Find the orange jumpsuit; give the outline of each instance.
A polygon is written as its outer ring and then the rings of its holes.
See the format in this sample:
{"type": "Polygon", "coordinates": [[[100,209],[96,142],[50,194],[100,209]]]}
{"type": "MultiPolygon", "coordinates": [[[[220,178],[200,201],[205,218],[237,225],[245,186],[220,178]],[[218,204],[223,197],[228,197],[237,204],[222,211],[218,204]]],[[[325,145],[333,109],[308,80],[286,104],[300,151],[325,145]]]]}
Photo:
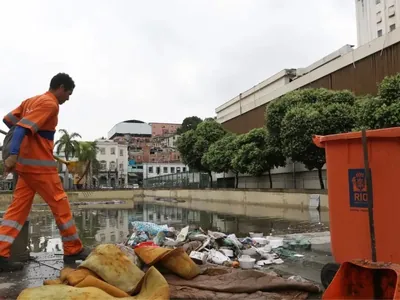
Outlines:
{"type": "Polygon", "coordinates": [[[78,235],[71,211],[68,199],[58,174],[57,165],[53,157],[54,135],[58,121],[59,103],[52,93],[48,92],[42,95],[25,100],[20,106],[5,116],[5,120],[8,124],[17,125],[29,129],[30,133],[25,136],[21,144],[16,169],[19,175],[18,181],[13,195],[13,199],[4,216],[0,229],[0,256],[9,257],[12,244],[22,228],[30,212],[35,194],[39,194],[49,206],[54,216],[62,238],[64,250],[64,255],[72,255],[81,251],[83,247],[78,235]]]}

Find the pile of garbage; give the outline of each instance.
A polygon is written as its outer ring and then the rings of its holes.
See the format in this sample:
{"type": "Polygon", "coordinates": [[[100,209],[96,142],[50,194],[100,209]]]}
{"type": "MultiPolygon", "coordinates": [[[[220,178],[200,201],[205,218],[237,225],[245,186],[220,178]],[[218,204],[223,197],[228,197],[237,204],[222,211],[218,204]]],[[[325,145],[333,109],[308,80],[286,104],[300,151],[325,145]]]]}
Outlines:
{"type": "MultiPolygon", "coordinates": [[[[171,248],[183,248],[193,261],[200,265],[208,263],[245,269],[256,269],[275,264],[280,264],[284,263],[283,259],[285,252],[310,248],[310,242],[302,240],[286,240],[282,237],[268,236],[264,237],[263,233],[256,233],[250,232],[248,237],[243,238],[239,238],[234,234],[227,234],[208,230],[206,233],[201,227],[190,230],[189,226],[184,227],[182,230],[178,231],[167,225],[159,225],[151,222],[133,221],[129,225],[130,236],[125,245],[135,248],[147,246],[171,248]]],[[[300,254],[295,254],[299,257],[303,256],[300,254]]]]}
{"type": "Polygon", "coordinates": [[[292,299],[302,300],[307,298],[310,293],[316,293],[320,291],[318,286],[295,277],[286,279],[273,272],[262,272],[255,270],[243,270],[229,267],[208,265],[200,266],[193,261],[181,246],[173,249],[157,246],[142,246],[133,248],[125,245],[104,244],[96,247],[91,253],[88,258],[75,269],[67,267],[62,269],[58,278],[45,280],[43,286],[24,289],[16,300],[47,300],[60,299],[64,300],[115,299],[150,300],[191,299],[228,299],[232,300],[247,299],[283,299],[287,300],[292,299]]]}

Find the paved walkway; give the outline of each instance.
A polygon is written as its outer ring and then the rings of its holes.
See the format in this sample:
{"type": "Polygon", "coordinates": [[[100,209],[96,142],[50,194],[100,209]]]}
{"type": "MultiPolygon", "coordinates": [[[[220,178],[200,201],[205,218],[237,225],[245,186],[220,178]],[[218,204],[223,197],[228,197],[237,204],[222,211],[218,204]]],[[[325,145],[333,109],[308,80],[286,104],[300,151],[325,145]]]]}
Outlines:
{"type": "Polygon", "coordinates": [[[60,272],[64,265],[62,260],[62,256],[51,253],[31,253],[31,256],[34,260],[27,262],[25,267],[22,271],[10,272],[0,272],[0,299],[16,299],[20,292],[24,289],[30,287],[34,287],[43,285],[43,281],[47,279],[54,279],[58,277],[60,272]]]}

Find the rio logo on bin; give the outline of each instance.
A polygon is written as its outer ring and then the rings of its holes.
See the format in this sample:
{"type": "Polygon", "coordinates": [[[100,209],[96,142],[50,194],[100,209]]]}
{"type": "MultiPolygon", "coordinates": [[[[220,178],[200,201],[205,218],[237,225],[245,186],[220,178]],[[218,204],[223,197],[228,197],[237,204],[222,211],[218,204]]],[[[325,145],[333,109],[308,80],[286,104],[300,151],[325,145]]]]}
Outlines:
{"type": "Polygon", "coordinates": [[[367,187],[365,171],[364,169],[348,169],[349,190],[350,206],[352,208],[368,208],[368,200],[367,187]]]}

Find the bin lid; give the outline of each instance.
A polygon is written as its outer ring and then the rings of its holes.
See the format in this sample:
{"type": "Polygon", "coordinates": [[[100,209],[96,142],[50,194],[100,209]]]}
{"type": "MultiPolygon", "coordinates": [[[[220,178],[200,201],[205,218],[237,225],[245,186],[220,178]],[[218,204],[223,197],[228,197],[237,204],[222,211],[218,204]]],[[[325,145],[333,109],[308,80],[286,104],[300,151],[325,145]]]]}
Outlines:
{"type": "MultiPolygon", "coordinates": [[[[335,134],[325,136],[315,135],[313,137],[313,141],[315,145],[321,148],[324,148],[326,142],[335,141],[349,140],[354,139],[362,139],[362,131],[358,131],[354,132],[335,134]]],[[[394,127],[390,128],[371,130],[367,130],[366,133],[367,138],[400,138],[400,127],[394,127]]]]}

